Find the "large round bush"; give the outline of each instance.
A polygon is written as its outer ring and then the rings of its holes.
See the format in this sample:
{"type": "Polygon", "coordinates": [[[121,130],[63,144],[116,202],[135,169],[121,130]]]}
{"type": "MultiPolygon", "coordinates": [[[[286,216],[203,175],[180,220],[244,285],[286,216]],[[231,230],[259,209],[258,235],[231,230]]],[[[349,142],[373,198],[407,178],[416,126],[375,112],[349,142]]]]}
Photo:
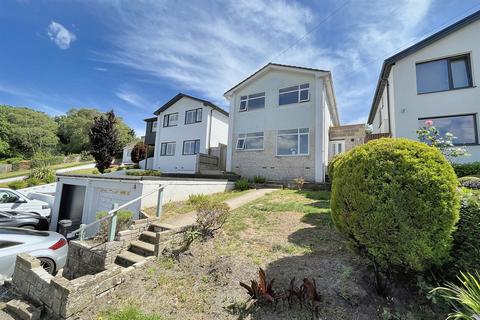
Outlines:
{"type": "Polygon", "coordinates": [[[439,265],[447,259],[451,245],[453,229],[459,215],[459,201],[456,189],[458,182],[450,164],[438,150],[425,144],[405,139],[378,139],[353,149],[335,163],[331,208],[333,221],[339,230],[346,235],[353,246],[384,270],[397,271],[421,271],[433,265],[439,265]]]}

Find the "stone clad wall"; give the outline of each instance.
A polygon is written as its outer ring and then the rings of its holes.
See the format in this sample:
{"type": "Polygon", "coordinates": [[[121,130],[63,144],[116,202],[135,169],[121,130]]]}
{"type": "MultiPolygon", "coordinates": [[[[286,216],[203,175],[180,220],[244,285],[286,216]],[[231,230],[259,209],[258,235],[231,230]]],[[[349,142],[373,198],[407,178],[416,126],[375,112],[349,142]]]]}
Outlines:
{"type": "MultiPolygon", "coordinates": [[[[330,127],[329,131],[329,135],[330,141],[339,140],[345,140],[345,151],[348,151],[356,146],[363,144],[365,141],[366,133],[365,124],[355,124],[353,125],[346,125],[342,126],[330,127]]],[[[331,159],[333,153],[329,152],[329,158],[331,159]]]]}

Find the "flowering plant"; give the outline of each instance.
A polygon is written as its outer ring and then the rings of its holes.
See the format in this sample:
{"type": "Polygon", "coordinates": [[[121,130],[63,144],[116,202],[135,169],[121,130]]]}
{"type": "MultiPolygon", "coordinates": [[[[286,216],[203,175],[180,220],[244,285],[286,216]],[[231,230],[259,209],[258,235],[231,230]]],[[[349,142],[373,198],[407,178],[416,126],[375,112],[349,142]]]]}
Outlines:
{"type": "Polygon", "coordinates": [[[439,149],[442,153],[448,159],[463,156],[468,156],[468,154],[465,146],[454,146],[453,140],[457,138],[451,133],[447,132],[442,136],[439,131],[434,125],[433,120],[426,120],[423,127],[419,128],[416,132],[418,136],[418,140],[426,143],[439,149]]]}

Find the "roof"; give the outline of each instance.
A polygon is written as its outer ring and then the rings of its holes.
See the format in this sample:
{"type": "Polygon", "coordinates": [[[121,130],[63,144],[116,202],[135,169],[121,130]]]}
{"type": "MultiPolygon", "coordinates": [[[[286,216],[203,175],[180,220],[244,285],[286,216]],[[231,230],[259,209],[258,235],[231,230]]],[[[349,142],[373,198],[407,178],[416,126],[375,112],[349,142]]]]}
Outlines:
{"type": "MultiPolygon", "coordinates": [[[[154,113],[155,115],[159,115],[160,113],[164,111],[184,97],[192,99],[203,103],[205,105],[203,106],[208,106],[218,111],[227,116],[228,116],[228,112],[217,106],[211,102],[210,101],[191,96],[183,93],[178,93],[178,94],[162,106],[156,111],[154,113]]],[[[148,119],[144,120],[147,121],[148,119]]]]}
{"type": "Polygon", "coordinates": [[[236,85],[228,90],[224,93],[224,96],[230,93],[236,89],[242,86],[254,78],[258,75],[266,71],[266,69],[274,67],[283,68],[289,68],[302,70],[314,72],[322,72],[329,73],[329,71],[324,70],[320,69],[310,68],[298,66],[289,65],[274,63],[271,62],[266,65],[258,70],[236,85]]]}
{"type": "Polygon", "coordinates": [[[147,118],[143,120],[146,122],[152,122],[158,119],[156,118],[158,117],[150,117],[152,118],[147,118]]]}
{"type": "Polygon", "coordinates": [[[396,62],[418,51],[443,38],[472,23],[480,19],[480,10],[474,13],[428,37],[421,41],[394,55],[386,59],[383,63],[377,85],[368,120],[368,124],[372,124],[379,102],[381,96],[392,67],[396,62]]]}

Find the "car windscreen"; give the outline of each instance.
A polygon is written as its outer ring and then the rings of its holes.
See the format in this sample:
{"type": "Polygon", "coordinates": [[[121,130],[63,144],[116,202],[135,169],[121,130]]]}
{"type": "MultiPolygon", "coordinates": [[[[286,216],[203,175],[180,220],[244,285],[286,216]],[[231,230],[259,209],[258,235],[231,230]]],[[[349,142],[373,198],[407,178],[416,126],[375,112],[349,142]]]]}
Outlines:
{"type": "Polygon", "coordinates": [[[35,236],[48,237],[49,233],[44,231],[40,231],[24,229],[20,228],[0,228],[0,235],[26,235],[35,236]]]}

